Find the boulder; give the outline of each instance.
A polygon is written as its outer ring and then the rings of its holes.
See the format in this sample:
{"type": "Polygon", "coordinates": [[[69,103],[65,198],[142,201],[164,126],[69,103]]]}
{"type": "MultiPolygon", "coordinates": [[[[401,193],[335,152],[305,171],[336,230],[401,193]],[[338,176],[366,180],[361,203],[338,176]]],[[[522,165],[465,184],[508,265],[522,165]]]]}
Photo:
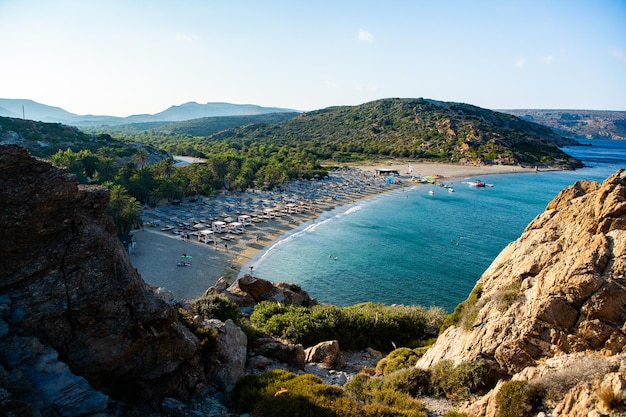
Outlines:
{"type": "Polygon", "coordinates": [[[245,375],[245,370],[247,346],[247,338],[244,332],[229,319],[225,322],[215,319],[210,319],[205,324],[217,332],[215,348],[211,350],[210,355],[205,359],[209,365],[209,369],[208,373],[212,381],[222,390],[227,393],[231,392],[237,381],[245,375]]]}
{"type": "Polygon", "coordinates": [[[263,339],[258,339],[253,348],[255,355],[259,355],[276,360],[289,366],[299,369],[304,369],[305,361],[305,354],[303,346],[300,344],[287,344],[273,338],[265,338],[263,339]]]}
{"type": "Polygon", "coordinates": [[[220,295],[224,296],[240,307],[252,307],[257,303],[263,301],[270,301],[296,305],[310,306],[316,304],[316,300],[310,297],[307,292],[292,284],[282,282],[280,283],[274,283],[252,275],[246,274],[227,287],[224,280],[219,279],[216,284],[205,291],[205,295],[220,295]]]}
{"type": "Polygon", "coordinates": [[[342,354],[337,340],[332,340],[319,343],[312,347],[305,349],[305,363],[315,363],[327,368],[336,368],[342,365],[343,361],[342,354]]]}

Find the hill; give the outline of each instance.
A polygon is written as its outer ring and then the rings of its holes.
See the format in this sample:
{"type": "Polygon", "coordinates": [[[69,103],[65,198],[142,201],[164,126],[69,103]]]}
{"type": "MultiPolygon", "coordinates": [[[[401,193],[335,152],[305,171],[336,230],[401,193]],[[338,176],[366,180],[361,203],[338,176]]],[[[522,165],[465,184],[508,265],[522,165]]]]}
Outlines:
{"type": "Polygon", "coordinates": [[[367,158],[371,159],[394,157],[475,164],[539,165],[570,168],[581,166],[580,162],[573,159],[560,150],[560,146],[579,144],[574,140],[561,137],[548,128],[516,117],[466,104],[420,99],[402,99],[397,98],[379,100],[356,106],[335,107],[304,113],[283,122],[267,125],[256,125],[232,129],[210,136],[206,141],[226,141],[242,149],[252,142],[266,142],[298,147],[304,151],[316,155],[318,159],[345,162],[367,158]]]}
{"type": "Polygon", "coordinates": [[[626,111],[571,110],[523,110],[501,110],[502,112],[514,115],[522,119],[538,123],[550,127],[557,133],[562,136],[574,138],[599,139],[597,138],[624,140],[626,139],[626,111]]]}
{"type": "Polygon", "coordinates": [[[141,132],[145,132],[149,134],[184,135],[201,136],[208,136],[226,129],[254,124],[267,123],[275,123],[287,120],[300,114],[296,112],[282,112],[280,113],[270,113],[251,115],[204,117],[195,119],[176,122],[159,121],[138,123],[122,124],[111,126],[87,127],[81,127],[84,131],[115,134],[119,133],[130,134],[141,132]]]}
{"type": "Polygon", "coordinates": [[[204,104],[192,102],[172,106],[167,109],[155,114],[147,114],[133,115],[126,117],[119,117],[103,115],[78,115],[57,107],[47,105],[24,99],[0,99],[0,116],[27,119],[46,122],[67,124],[75,126],[91,126],[129,124],[134,123],[183,121],[205,117],[214,117],[244,115],[252,115],[288,112],[294,112],[296,110],[271,107],[265,107],[249,104],[236,104],[217,102],[211,102],[204,104]]]}
{"type": "Polygon", "coordinates": [[[47,123],[15,118],[0,117],[0,144],[15,144],[26,148],[32,155],[44,158],[48,158],[60,150],[71,149],[76,152],[83,150],[94,152],[106,147],[108,156],[114,156],[118,157],[118,163],[122,163],[131,159],[132,155],[140,148],[146,149],[150,162],[156,162],[167,157],[167,153],[149,145],[141,145],[119,141],[106,134],[87,134],[75,127],[65,125],[58,123],[47,123]]]}

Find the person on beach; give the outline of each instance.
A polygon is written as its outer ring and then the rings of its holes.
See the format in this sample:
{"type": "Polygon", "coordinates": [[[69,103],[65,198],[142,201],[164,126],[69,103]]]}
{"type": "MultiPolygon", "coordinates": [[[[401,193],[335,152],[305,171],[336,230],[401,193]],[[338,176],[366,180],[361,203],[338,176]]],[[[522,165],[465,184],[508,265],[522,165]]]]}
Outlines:
{"type": "Polygon", "coordinates": [[[224,243],[225,249],[227,251],[228,251],[228,247],[227,243],[224,243]]]}

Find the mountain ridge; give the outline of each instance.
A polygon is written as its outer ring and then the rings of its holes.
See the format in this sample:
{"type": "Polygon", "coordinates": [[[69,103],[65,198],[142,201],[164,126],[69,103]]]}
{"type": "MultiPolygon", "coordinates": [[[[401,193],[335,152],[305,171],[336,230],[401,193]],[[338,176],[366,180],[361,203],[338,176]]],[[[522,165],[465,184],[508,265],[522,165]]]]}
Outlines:
{"type": "MultiPolygon", "coordinates": [[[[91,114],[81,115],[69,112],[61,108],[36,102],[29,99],[12,99],[0,98],[0,116],[16,118],[27,118],[38,121],[68,124],[81,127],[112,126],[142,123],[187,121],[198,118],[264,114],[289,112],[304,113],[298,110],[276,107],[267,107],[251,104],[236,104],[224,102],[209,102],[202,104],[192,101],[173,106],[154,114],[135,114],[124,117],[91,114]]],[[[576,139],[584,138],[588,139],[601,138],[626,140],[626,111],[610,110],[536,109],[491,109],[495,111],[510,114],[525,120],[548,126],[561,136],[576,139]]],[[[445,103],[434,99],[426,99],[433,105],[445,103]]],[[[333,108],[342,106],[330,106],[333,108]]]]}
{"type": "Polygon", "coordinates": [[[138,114],[122,117],[103,115],[80,115],[69,112],[59,107],[51,106],[28,99],[8,99],[0,98],[0,116],[18,118],[24,118],[51,123],[60,123],[78,126],[114,125],[161,121],[183,121],[206,117],[266,114],[288,112],[298,112],[297,110],[274,107],[267,107],[251,104],[237,104],[222,102],[208,102],[203,104],[192,101],[178,105],[173,105],[163,111],[153,114],[138,114]]]}

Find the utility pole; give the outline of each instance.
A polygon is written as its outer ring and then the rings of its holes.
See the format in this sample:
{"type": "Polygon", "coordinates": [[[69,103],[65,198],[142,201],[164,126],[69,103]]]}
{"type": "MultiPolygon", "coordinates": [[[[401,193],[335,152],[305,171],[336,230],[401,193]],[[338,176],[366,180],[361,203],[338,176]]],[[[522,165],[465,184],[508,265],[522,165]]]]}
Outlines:
{"type": "Polygon", "coordinates": [[[22,107],[23,119],[25,119],[25,108],[23,104],[22,107]]]}

